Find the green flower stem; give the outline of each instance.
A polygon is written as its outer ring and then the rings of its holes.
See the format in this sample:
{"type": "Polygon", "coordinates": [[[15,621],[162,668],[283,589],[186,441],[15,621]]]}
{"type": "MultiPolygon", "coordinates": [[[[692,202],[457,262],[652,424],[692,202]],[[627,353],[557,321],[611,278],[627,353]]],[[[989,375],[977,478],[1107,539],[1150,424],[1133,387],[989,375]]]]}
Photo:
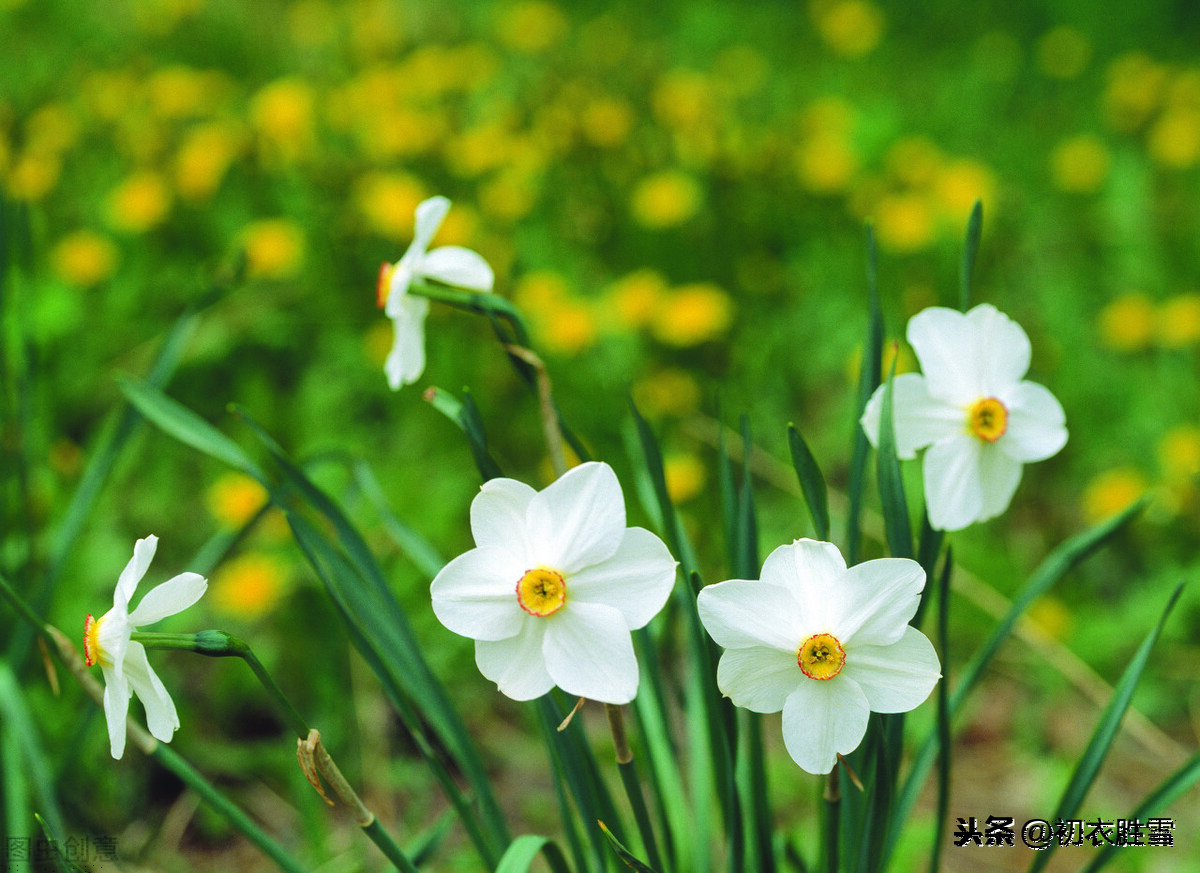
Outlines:
{"type": "Polygon", "coordinates": [[[824,870],[828,873],[837,873],[839,866],[839,819],[841,795],[839,784],[840,760],[828,774],[823,795],[825,815],[823,848],[824,870]]]}
{"type": "Polygon", "coordinates": [[[664,870],[658,849],[653,827],[645,800],[631,749],[629,745],[621,706],[606,703],[605,708],[614,742],[615,754],[622,783],[632,808],[647,855],[650,866],[659,871],[664,870]]]}
{"type": "Polygon", "coordinates": [[[501,318],[511,327],[515,343],[525,348],[531,348],[529,329],[518,309],[508,300],[494,293],[469,291],[444,285],[417,281],[408,288],[410,293],[476,313],[492,319],[501,318]]]}
{"type": "Polygon", "coordinates": [[[416,868],[381,825],[347,781],[321,742],[319,733],[311,729],[263,666],[246,642],[223,631],[209,630],[194,634],[169,634],[134,632],[131,637],[148,648],[180,649],[211,657],[238,657],[249,666],[298,738],[298,757],[309,781],[325,797],[314,769],[321,774],[347,806],[351,808],[359,825],[370,840],[404,873],[416,873],[416,868]]]}

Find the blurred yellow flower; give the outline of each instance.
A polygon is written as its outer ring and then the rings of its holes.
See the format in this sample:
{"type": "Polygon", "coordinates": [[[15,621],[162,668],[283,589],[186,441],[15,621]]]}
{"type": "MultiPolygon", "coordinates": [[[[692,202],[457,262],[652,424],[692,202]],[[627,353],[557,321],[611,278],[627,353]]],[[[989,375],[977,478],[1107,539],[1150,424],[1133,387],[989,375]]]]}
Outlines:
{"type": "Polygon", "coordinates": [[[1076,29],[1068,26],[1058,26],[1046,33],[1038,40],[1036,52],[1039,67],[1049,77],[1066,80],[1078,77],[1086,68],[1091,58],[1092,50],[1090,42],[1085,35],[1076,29]]]}
{"type": "Polygon", "coordinates": [[[704,464],[693,454],[680,454],[670,453],[663,458],[663,471],[668,494],[673,503],[682,503],[700,494],[706,483],[706,470],[704,464]]]}
{"type": "Polygon", "coordinates": [[[286,161],[292,161],[307,155],[315,140],[314,121],[315,94],[311,86],[302,79],[290,77],[277,80],[261,88],[250,100],[250,117],[268,155],[286,161]]]}
{"type": "Polygon", "coordinates": [[[625,142],[634,124],[634,112],[628,102],[620,98],[612,97],[603,97],[593,100],[584,108],[580,122],[583,135],[590,144],[601,147],[615,147],[625,142]]]}
{"type": "Polygon", "coordinates": [[[1147,134],[1147,145],[1151,156],[1160,163],[1176,169],[1185,169],[1194,166],[1200,158],[1200,110],[1191,107],[1170,108],[1155,120],[1147,134]]]}
{"type": "Polygon", "coordinates": [[[254,222],[243,229],[240,236],[247,261],[247,272],[250,277],[266,279],[282,279],[294,276],[302,264],[305,252],[305,239],[302,229],[294,222],[284,219],[269,219],[254,222]]]}
{"type": "Polygon", "coordinates": [[[1181,348],[1200,341],[1200,293],[1193,292],[1177,295],[1165,301],[1159,309],[1157,337],[1160,345],[1169,348],[1181,348]]]}
{"type": "Polygon", "coordinates": [[[1083,513],[1089,523],[1096,523],[1113,516],[1133,503],[1147,491],[1148,485],[1146,478],[1140,471],[1130,467],[1118,467],[1099,474],[1087,485],[1083,497],[1083,513]]]}
{"type": "Polygon", "coordinates": [[[97,118],[108,121],[116,119],[129,110],[139,86],[139,78],[130,70],[94,70],[86,73],[81,84],[81,91],[84,97],[84,102],[90,114],[97,118]]]}
{"type": "Polygon", "coordinates": [[[26,149],[30,152],[59,155],[71,148],[78,140],[80,127],[77,115],[61,103],[50,103],[38,109],[30,116],[26,126],[26,149]]]}
{"type": "Polygon", "coordinates": [[[512,154],[513,137],[506,124],[495,122],[477,126],[458,135],[444,145],[447,162],[455,173],[464,177],[472,178],[506,165],[511,160],[512,154]]]}
{"type": "Polygon", "coordinates": [[[288,30],[292,40],[300,46],[312,48],[328,44],[337,38],[341,23],[338,12],[328,0],[296,0],[287,10],[286,18],[288,30]]]}
{"type": "Polygon", "coordinates": [[[706,75],[698,71],[686,69],[674,69],[665,73],[656,84],[651,95],[651,103],[654,115],[661,124],[680,129],[689,129],[714,123],[716,113],[712,83],[706,75]]]}
{"type": "Polygon", "coordinates": [[[160,224],[167,216],[171,207],[171,193],[161,174],[152,170],[140,170],[130,175],[109,194],[107,202],[109,219],[115,228],[134,233],[144,232],[160,224]]]}
{"type": "Polygon", "coordinates": [[[1166,432],[1162,437],[1158,445],[1158,454],[1159,464],[1165,478],[1172,482],[1186,481],[1193,482],[1200,473],[1200,427],[1193,425],[1179,425],[1166,432]]]}
{"type": "Polygon", "coordinates": [[[858,157],[852,146],[847,132],[836,129],[826,129],[815,133],[801,141],[796,154],[796,167],[801,184],[807,189],[818,194],[831,194],[843,191],[848,187],[858,169],[859,163],[858,157]]]}
{"type": "Polygon", "coordinates": [[[1132,291],[1114,299],[1101,310],[1098,317],[1098,325],[1101,343],[1111,349],[1124,352],[1137,351],[1148,347],[1155,333],[1158,317],[1154,303],[1146,295],[1132,291]]]}
{"type": "Polygon", "coordinates": [[[506,221],[515,221],[528,215],[536,205],[540,191],[540,182],[529,174],[518,170],[509,169],[501,171],[482,185],[479,190],[479,199],[481,210],[488,215],[506,221]]]}
{"type": "Polygon", "coordinates": [[[206,491],[206,503],[213,517],[219,522],[228,527],[239,527],[250,521],[268,502],[268,494],[262,485],[252,478],[242,473],[230,472],[221,475],[206,491]]]}
{"type": "Polygon", "coordinates": [[[1117,58],[1108,67],[1108,79],[1103,98],[1103,104],[1107,121],[1116,131],[1127,132],[1137,129],[1147,120],[1159,104],[1167,77],[1165,68],[1141,52],[1132,52],[1117,58]]]}
{"type": "Polygon", "coordinates": [[[903,185],[915,188],[931,186],[945,160],[941,149],[928,138],[921,136],[907,136],[896,141],[889,148],[884,158],[889,175],[903,185]]]}
{"type": "Polygon", "coordinates": [[[17,157],[7,175],[5,185],[8,195],[16,200],[35,202],[40,200],[52,191],[57,184],[61,171],[61,159],[56,155],[33,153],[23,153],[17,157]]]}
{"type": "Polygon", "coordinates": [[[940,169],[935,184],[935,192],[950,226],[956,236],[961,235],[968,216],[976,201],[982,201],[990,217],[994,219],[996,204],[998,183],[992,170],[984,164],[968,159],[956,159],[948,162],[940,169]]]}
{"type": "Polygon", "coordinates": [[[64,237],[56,243],[50,255],[53,268],[56,274],[69,283],[84,288],[94,285],[110,277],[114,272],[119,255],[116,245],[108,238],[89,230],[79,230],[64,237]]]}
{"type": "Polygon", "coordinates": [[[667,280],[659,273],[649,267],[628,274],[610,285],[605,293],[605,308],[619,327],[630,329],[646,327],[654,318],[668,289],[667,280]]]}
{"type": "Polygon", "coordinates": [[[538,54],[546,51],[561,42],[568,32],[569,26],[567,18],[558,7],[544,0],[518,0],[504,7],[497,23],[497,36],[504,45],[523,53],[538,54]]]}
{"type": "Polygon", "coordinates": [[[566,355],[575,354],[589,347],[595,342],[598,332],[597,318],[590,305],[581,300],[569,299],[555,304],[549,311],[545,311],[537,320],[537,331],[548,351],[566,355]]]}
{"type": "Polygon", "coordinates": [[[1175,108],[1200,109],[1200,69],[1187,69],[1177,73],[1172,77],[1166,90],[1165,103],[1169,106],[1175,108]]]}
{"type": "Polygon", "coordinates": [[[677,287],[668,294],[660,305],[650,326],[654,337],[665,344],[680,347],[688,347],[716,339],[726,331],[732,322],[734,306],[730,298],[722,289],[711,283],[696,283],[677,287]]]}
{"type": "Polygon", "coordinates": [[[770,72],[769,64],[760,52],[751,46],[744,44],[736,44],[721,50],[714,60],[713,67],[714,77],[721,86],[727,88],[736,96],[746,96],[760,91],[767,82],[770,72]]]}
{"type": "Polygon", "coordinates": [[[287,576],[281,561],[264,554],[247,554],[235,558],[220,566],[213,574],[209,592],[209,601],[218,612],[247,620],[252,620],[260,617],[276,606],[286,591],[287,576]]]}
{"type": "Polygon", "coordinates": [[[1026,615],[1036,626],[1053,639],[1065,640],[1070,633],[1073,623],[1073,614],[1070,608],[1061,600],[1053,595],[1048,594],[1038,598],[1029,606],[1026,615]]]}
{"type": "Polygon", "coordinates": [[[866,0],[811,0],[809,6],[811,15],[821,37],[835,54],[849,58],[861,57],[871,52],[881,40],[885,22],[883,12],[877,5],[866,0]]]}
{"type": "Polygon", "coordinates": [[[214,111],[230,90],[230,83],[225,74],[215,71],[202,71],[179,65],[162,68],[152,73],[145,81],[144,87],[150,108],[158,117],[172,120],[205,115],[214,111]]]}
{"type": "Polygon", "coordinates": [[[175,181],[176,189],[182,198],[195,202],[208,200],[216,191],[229,167],[241,149],[242,139],[240,130],[230,122],[211,122],[194,127],[184,135],[175,157],[175,181]]]}
{"type": "Polygon", "coordinates": [[[1096,136],[1089,134],[1081,134],[1062,141],[1054,149],[1051,156],[1051,170],[1054,183],[1060,190],[1081,193],[1092,193],[1099,189],[1107,178],[1111,162],[1111,155],[1107,146],[1096,136]]]}
{"type": "Polygon", "coordinates": [[[561,274],[547,270],[540,270],[523,275],[514,284],[513,299],[518,308],[527,314],[537,314],[551,311],[567,299],[569,292],[566,280],[561,274]]]}
{"type": "Polygon", "coordinates": [[[875,208],[875,232],[881,248],[895,252],[912,252],[927,247],[934,239],[935,217],[928,198],[917,193],[893,193],[880,199],[875,208]]]}
{"type": "Polygon", "coordinates": [[[371,172],[361,177],[354,183],[353,200],[358,211],[366,220],[371,230],[380,236],[390,239],[405,239],[411,236],[414,230],[414,216],[417,205],[427,198],[428,194],[422,183],[413,177],[402,173],[371,172]]]}
{"type": "Polygon", "coordinates": [[[679,170],[664,170],[644,178],[636,184],[631,196],[631,211],[635,220],[645,228],[658,229],[676,226],[693,217],[700,207],[702,196],[701,186],[691,175],[679,170]]]}
{"type": "Polygon", "coordinates": [[[680,417],[689,415],[698,409],[702,398],[700,386],[692,375],[684,370],[676,368],[665,368],[642,378],[633,385],[632,392],[635,404],[641,413],[651,417],[665,415],[680,417]]]}

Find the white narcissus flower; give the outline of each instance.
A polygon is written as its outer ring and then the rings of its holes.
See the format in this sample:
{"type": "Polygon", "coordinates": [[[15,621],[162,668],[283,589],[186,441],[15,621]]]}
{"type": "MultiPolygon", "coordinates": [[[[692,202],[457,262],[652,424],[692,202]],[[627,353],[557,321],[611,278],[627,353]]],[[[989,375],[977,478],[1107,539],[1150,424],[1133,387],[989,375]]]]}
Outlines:
{"type": "Polygon", "coordinates": [[[378,301],[394,324],[394,344],[385,364],[385,373],[393,391],[420,378],[425,365],[424,324],[429,307],[428,298],[408,294],[411,283],[431,280],[472,291],[491,292],[495,276],[487,262],[476,252],[457,246],[446,246],[427,252],[428,247],[450,208],[450,200],[436,195],[420,203],[416,210],[414,239],[400,260],[393,264],[385,263],[381,266],[377,286],[378,301]]]}
{"type": "MultiPolygon", "coordinates": [[[[999,515],[1007,508],[1020,480],[1023,464],[1050,458],[1066,444],[1067,434],[1062,406],[1046,388],[1023,379],[1030,365],[1031,347],[1023,328],[988,304],[982,304],[965,313],[934,306],[915,315],[907,326],[907,339],[921,365],[922,374],[901,374],[893,379],[893,416],[897,455],[902,459],[914,458],[917,451],[928,446],[923,463],[924,491],[931,526],[941,530],[957,530],[999,515]]],[[[878,447],[884,385],[868,401],[861,423],[872,444],[878,447]]]]}
{"type": "Polygon", "coordinates": [[[157,537],[149,536],[136,542],[133,556],[119,577],[111,610],[97,620],[88,614],[85,625],[84,646],[87,666],[99,664],[105,680],[104,707],[109,732],[112,757],[122,758],[126,737],[126,720],[130,698],[135,692],[145,708],[149,732],[160,741],[169,742],[179,722],[174,704],[161,681],[149,665],[144,646],[130,637],[138,628],[179,612],[196,602],[206,590],[207,580],[195,573],[182,573],[155,587],[144,596],[135,610],[129,612],[129,603],[139,582],[147,570],[156,550],[157,537]]]}
{"type": "Polygon", "coordinates": [[[569,694],[613,704],[629,703],[636,694],[639,676],[630,631],[644,626],[662,609],[674,585],[676,564],[662,540],[642,528],[627,528],[622,492],[615,473],[606,463],[588,462],[572,469],[540,492],[513,479],[499,478],[486,482],[471,505],[471,525],[476,547],[449,562],[431,583],[434,614],[451,631],[476,640],[476,661],[481,672],[509,697],[519,700],[535,699],[557,686],[569,694]]]}
{"type": "Polygon", "coordinates": [[[870,712],[894,713],[912,710],[926,699],[940,677],[939,659],[927,637],[907,624],[917,608],[926,575],[918,563],[907,559],[887,558],[868,561],[847,569],[839,550],[829,543],[805,539],[775,549],[764,562],[760,581],[732,580],[702,588],[698,600],[699,615],[710,636],[726,650],[718,663],[717,686],[735,705],[760,713],[782,712],[783,735],[787,751],[803,770],[816,774],[828,773],[836,764],[837,755],[852,752],[864,738],[870,712]]]}

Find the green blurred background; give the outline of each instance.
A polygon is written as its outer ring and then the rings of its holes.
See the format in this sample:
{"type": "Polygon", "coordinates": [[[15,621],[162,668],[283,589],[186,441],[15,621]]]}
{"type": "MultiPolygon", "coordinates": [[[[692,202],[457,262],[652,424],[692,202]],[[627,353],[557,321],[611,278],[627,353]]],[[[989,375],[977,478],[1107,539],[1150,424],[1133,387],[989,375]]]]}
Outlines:
{"type": "MultiPolygon", "coordinates": [[[[1059,457],[1029,468],[1007,515],[952,537],[964,580],[947,668],[963,661],[1001,598],[1059,541],[1150,492],[1146,518],[1034,608],[1024,637],[1006,650],[962,729],[952,815],[1047,817],[1112,683],[1180,579],[1196,576],[1200,455],[1200,20],[1185,2],[887,3],[853,0],[634,3],[141,0],[0,0],[0,177],[6,197],[0,570],[33,588],[102,425],[122,403],[116,375],[143,376],[171,324],[245,257],[245,280],[206,305],[169,393],[247,446],[254,444],[226,406],[240,403],[297,457],[334,452],[323,481],[341,495],[348,480],[335,458],[365,459],[382,483],[391,507],[449,557],[471,546],[466,510],[478,484],[460,434],[420,397],[429,384],[474,394],[505,472],[540,486],[549,480],[533,397],[515,377],[484,320],[435,306],[428,327],[428,366],[420,383],[392,394],[381,371],[392,329],[375,304],[375,271],[407,247],[418,201],[442,193],[455,203],[435,243],[474,247],[496,268],[497,288],[529,317],[566,420],[625,481],[632,523],[647,523],[628,452],[630,396],[662,437],[669,482],[711,581],[725,578],[715,485],[715,433],[747,414],[754,434],[762,553],[811,531],[787,460],[786,423],[795,421],[809,441],[836,496],[846,488],[856,378],[866,315],[866,222],[873,222],[888,340],[899,340],[898,370],[916,366],[902,339],[906,319],[929,304],[956,305],[963,235],[972,203],[982,200],[985,226],[973,293],[1021,322],[1034,343],[1032,376],[1062,400],[1072,437],[1059,457]]],[[[222,627],[246,637],[357,777],[402,841],[434,823],[443,809],[280,519],[268,513],[212,571],[210,596],[163,628],[222,627]]],[[[254,485],[148,428],[122,457],[51,604],[49,618],[73,635],[87,612],[102,613],[135,538],[155,532],[162,542],[147,584],[192,567],[214,534],[244,526],[263,501],[254,485]]],[[[168,656],[156,660],[181,709],[180,750],[311,858],[375,866],[344,815],[328,814],[293,766],[285,733],[239,665],[168,656]]],[[[264,863],[194,800],[134,755],[112,763],[101,718],[71,689],[56,699],[32,664],[24,671],[78,832],[117,835],[124,855],[164,869],[264,863]]],[[[461,699],[521,828],[555,829],[543,751],[523,709],[500,697],[474,670],[470,644],[439,627],[428,608],[427,581],[396,549],[367,501],[347,498],[410,607],[434,667],[461,699]]],[[[1194,749],[1200,732],[1200,608],[1193,590],[1175,613],[1134,704],[1148,719],[1131,726],[1084,812],[1114,818],[1194,749]]],[[[781,822],[804,821],[814,797],[776,741],[781,822]]],[[[1171,855],[1127,857],[1116,869],[1187,870],[1198,820],[1171,855]]],[[[1028,863],[1021,855],[975,852],[972,870],[1028,863]]]]}

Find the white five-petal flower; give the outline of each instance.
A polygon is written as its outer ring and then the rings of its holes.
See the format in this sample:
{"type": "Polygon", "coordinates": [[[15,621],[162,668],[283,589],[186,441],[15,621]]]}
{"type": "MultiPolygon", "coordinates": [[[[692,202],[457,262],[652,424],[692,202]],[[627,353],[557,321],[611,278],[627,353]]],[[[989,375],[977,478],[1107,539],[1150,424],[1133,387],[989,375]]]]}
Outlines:
{"type": "Polygon", "coordinates": [[[426,251],[450,208],[450,200],[437,195],[420,203],[416,210],[414,239],[400,260],[393,264],[385,263],[381,266],[377,287],[378,301],[394,324],[394,344],[385,364],[385,373],[393,391],[420,378],[425,364],[424,325],[429,306],[427,298],[408,294],[412,282],[430,280],[473,291],[491,292],[494,282],[493,271],[484,259],[474,251],[458,246],[446,246],[430,251],[426,251]]]}
{"type": "Polygon", "coordinates": [[[718,663],[717,686],[738,706],[760,713],[782,712],[783,735],[787,751],[803,770],[816,774],[828,773],[836,764],[836,755],[852,752],[864,738],[870,712],[892,713],[912,710],[926,699],[941,676],[938,658],[929,639],[908,624],[917,607],[926,576],[918,563],[907,559],[887,558],[864,562],[848,569],[837,547],[829,543],[805,539],[775,549],[764,562],[760,581],[731,580],[706,587],[699,592],[698,611],[707,632],[726,650],[718,663]]]}
{"type": "Polygon", "coordinates": [[[126,720],[130,698],[135,692],[145,708],[149,732],[158,739],[168,743],[179,724],[176,709],[162,682],[149,665],[144,646],[130,637],[138,628],[179,612],[196,602],[206,590],[207,580],[195,573],[182,573],[155,587],[143,597],[137,608],[130,612],[129,603],[139,582],[152,562],[158,538],[150,536],[136,542],[133,556],[119,577],[114,595],[113,608],[97,620],[88,614],[85,626],[84,643],[87,666],[99,664],[105,680],[104,708],[108,726],[112,757],[122,758],[126,737],[126,720]]]}
{"type": "MultiPolygon", "coordinates": [[[[1030,365],[1031,347],[1023,328],[988,304],[980,304],[966,313],[934,306],[916,314],[908,323],[907,338],[921,366],[922,374],[903,374],[894,378],[893,415],[897,454],[902,459],[914,458],[917,451],[928,446],[923,463],[925,497],[931,526],[943,530],[957,530],[998,515],[1007,508],[1020,480],[1023,464],[1050,458],[1066,444],[1067,434],[1062,406],[1046,388],[1023,379],[1030,365]]],[[[868,403],[861,422],[872,444],[878,446],[884,386],[879,387],[868,403]]]]}
{"type": "Polygon", "coordinates": [[[451,631],[476,640],[476,660],[480,671],[506,695],[517,700],[535,699],[557,685],[569,694],[613,704],[627,703],[635,697],[639,676],[630,631],[644,626],[662,609],[674,585],[676,563],[660,538],[642,528],[627,528],[623,496],[616,475],[606,463],[591,462],[575,467],[540,492],[516,480],[500,478],[485,483],[471,505],[471,525],[476,547],[449,562],[432,582],[431,592],[435,616],[451,631]]]}

